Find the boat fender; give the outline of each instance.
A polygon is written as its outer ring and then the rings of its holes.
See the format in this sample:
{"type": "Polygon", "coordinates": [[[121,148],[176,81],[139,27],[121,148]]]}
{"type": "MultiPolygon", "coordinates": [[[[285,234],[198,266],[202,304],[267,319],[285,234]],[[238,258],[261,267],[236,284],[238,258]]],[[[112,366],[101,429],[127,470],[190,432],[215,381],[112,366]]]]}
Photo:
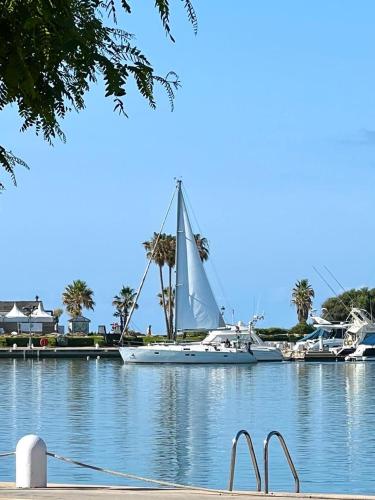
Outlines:
{"type": "Polygon", "coordinates": [[[42,337],[40,340],[40,346],[43,347],[47,346],[48,344],[48,339],[46,337],[42,337]]]}

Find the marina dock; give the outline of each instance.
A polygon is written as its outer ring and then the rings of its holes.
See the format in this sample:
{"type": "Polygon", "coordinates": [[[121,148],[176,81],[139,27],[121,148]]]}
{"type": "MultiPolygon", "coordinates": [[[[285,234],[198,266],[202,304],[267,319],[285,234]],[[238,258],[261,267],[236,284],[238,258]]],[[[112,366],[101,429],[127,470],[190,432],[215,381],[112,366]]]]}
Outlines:
{"type": "Polygon", "coordinates": [[[323,362],[327,361],[334,362],[341,362],[345,361],[345,356],[340,357],[336,356],[332,352],[328,351],[300,351],[302,352],[294,351],[289,351],[284,353],[284,360],[287,361],[299,362],[302,361],[310,361],[323,362]]]}
{"type": "Polygon", "coordinates": [[[97,358],[98,356],[101,358],[121,358],[117,347],[57,347],[55,348],[39,347],[32,348],[19,347],[15,348],[0,348],[0,358],[36,359],[47,358],[97,358]]]}
{"type": "Polygon", "coordinates": [[[47,488],[39,489],[23,489],[15,488],[14,484],[10,483],[0,483],[0,500],[11,499],[23,499],[32,500],[36,499],[57,500],[71,500],[82,499],[105,500],[107,499],[112,500],[124,499],[129,500],[148,500],[146,499],[165,500],[201,500],[216,499],[227,500],[235,498],[242,498],[248,500],[257,500],[271,498],[279,500],[290,500],[294,499],[303,500],[375,500],[375,496],[361,495],[353,495],[314,493],[289,493],[277,492],[268,494],[253,492],[217,492],[197,491],[178,489],[159,489],[129,488],[96,486],[52,485],[47,488]]]}

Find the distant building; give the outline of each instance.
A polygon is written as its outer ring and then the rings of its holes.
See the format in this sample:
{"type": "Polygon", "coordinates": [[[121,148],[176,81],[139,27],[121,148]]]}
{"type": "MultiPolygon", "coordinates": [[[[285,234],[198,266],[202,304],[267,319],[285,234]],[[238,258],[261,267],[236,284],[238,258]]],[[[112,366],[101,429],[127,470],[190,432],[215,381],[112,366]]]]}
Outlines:
{"type": "Polygon", "coordinates": [[[68,329],[69,333],[79,333],[88,334],[90,330],[90,319],[87,318],[83,316],[78,316],[74,318],[70,318],[68,321],[68,329]]]}
{"type": "Polygon", "coordinates": [[[42,334],[53,333],[55,330],[56,321],[51,310],[45,310],[43,306],[43,302],[39,300],[32,301],[0,301],[0,333],[8,333],[17,332],[18,334],[25,333],[37,333],[42,334]]]}

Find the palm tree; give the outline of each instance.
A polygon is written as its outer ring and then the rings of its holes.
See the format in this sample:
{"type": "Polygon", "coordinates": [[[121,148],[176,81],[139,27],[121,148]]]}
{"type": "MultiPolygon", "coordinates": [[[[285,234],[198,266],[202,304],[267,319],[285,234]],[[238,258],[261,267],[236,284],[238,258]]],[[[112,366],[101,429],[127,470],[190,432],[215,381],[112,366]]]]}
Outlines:
{"type": "Polygon", "coordinates": [[[159,235],[155,231],[153,237],[148,241],[143,242],[143,245],[146,251],[147,258],[150,259],[152,258],[153,262],[159,267],[159,273],[161,289],[161,293],[163,304],[164,313],[167,333],[169,334],[169,325],[166,306],[165,302],[165,298],[163,293],[164,287],[163,272],[163,268],[166,262],[166,251],[165,253],[167,235],[163,233],[159,235]]]}
{"type": "MultiPolygon", "coordinates": [[[[137,294],[132,288],[123,286],[118,294],[113,297],[112,305],[117,309],[114,315],[119,317],[120,319],[121,332],[122,332],[126,324],[128,316],[130,311],[133,306],[135,298],[137,294]]],[[[134,309],[138,309],[138,304],[134,304],[134,309]]]]}
{"type": "Polygon", "coordinates": [[[309,313],[312,308],[312,300],[315,295],[315,293],[308,281],[308,279],[302,279],[297,281],[292,291],[292,295],[291,304],[296,305],[297,314],[299,323],[306,323],[309,313]]]}
{"type": "Polygon", "coordinates": [[[209,256],[209,247],[208,240],[204,237],[203,237],[198,233],[194,235],[200,258],[202,262],[207,261],[209,256]]]}
{"type": "Polygon", "coordinates": [[[62,301],[65,306],[67,311],[73,318],[81,315],[83,308],[93,310],[95,305],[93,298],[93,292],[87,285],[85,281],[80,280],[76,280],[71,284],[67,285],[62,295],[62,301]]]}
{"type": "Polygon", "coordinates": [[[167,235],[164,241],[165,259],[166,264],[168,267],[168,297],[165,298],[165,304],[168,309],[168,318],[169,322],[168,329],[168,338],[171,339],[173,338],[173,332],[174,328],[173,323],[173,313],[172,309],[174,306],[174,292],[172,289],[172,271],[175,265],[176,251],[176,238],[171,235],[167,235]],[[166,299],[172,296],[172,302],[166,299]]]}
{"type": "Polygon", "coordinates": [[[159,300],[159,305],[163,307],[165,303],[168,313],[168,318],[169,326],[168,335],[168,339],[173,339],[174,333],[173,319],[174,317],[175,294],[175,290],[173,287],[172,289],[166,287],[163,290],[163,296],[159,292],[157,296],[159,300]]]}

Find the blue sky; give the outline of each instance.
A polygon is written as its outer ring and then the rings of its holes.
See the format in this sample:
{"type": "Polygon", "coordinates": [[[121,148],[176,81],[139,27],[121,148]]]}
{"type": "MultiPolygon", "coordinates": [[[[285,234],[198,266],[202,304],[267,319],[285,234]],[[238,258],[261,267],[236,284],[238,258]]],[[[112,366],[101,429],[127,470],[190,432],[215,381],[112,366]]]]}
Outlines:
{"type": "MultiPolygon", "coordinates": [[[[137,42],[162,74],[173,68],[179,75],[183,86],[178,92],[173,114],[163,91],[157,90],[158,110],[152,111],[130,85],[127,103],[128,119],[114,115],[112,102],[104,98],[101,86],[91,89],[84,113],[70,115],[62,124],[68,140],[66,145],[57,142],[52,149],[32,132],[21,134],[16,109],[9,108],[0,115],[1,142],[30,163],[31,171],[17,170],[18,188],[10,185],[0,199],[2,264],[0,280],[1,300],[28,299],[38,294],[48,308],[60,307],[63,288],[74,279],[84,279],[95,292],[96,309],[88,314],[94,327],[113,322],[111,300],[123,284],[137,288],[146,263],[142,242],[158,230],[178,176],[182,177],[199,224],[199,229],[210,241],[211,260],[206,266],[219,304],[235,310],[235,319],[247,321],[255,310],[266,313],[263,326],[292,326],[297,318],[290,304],[291,288],[297,279],[309,278],[316,292],[315,308],[332,293],[312,269],[327,266],[346,287],[375,286],[373,249],[375,118],[374,24],[375,6],[372,1],[257,1],[219,2],[194,0],[200,26],[196,38],[178,1],[173,4],[172,25],[176,43],[172,45],[165,36],[152,3],[137,4],[132,17],[123,17],[129,30],[137,34],[137,42]]],[[[133,323],[144,332],[150,322],[155,332],[163,330],[162,314],[155,297],[158,291],[157,272],[152,270],[133,323]]],[[[174,218],[169,221],[168,230],[174,232],[174,218]]]]}

